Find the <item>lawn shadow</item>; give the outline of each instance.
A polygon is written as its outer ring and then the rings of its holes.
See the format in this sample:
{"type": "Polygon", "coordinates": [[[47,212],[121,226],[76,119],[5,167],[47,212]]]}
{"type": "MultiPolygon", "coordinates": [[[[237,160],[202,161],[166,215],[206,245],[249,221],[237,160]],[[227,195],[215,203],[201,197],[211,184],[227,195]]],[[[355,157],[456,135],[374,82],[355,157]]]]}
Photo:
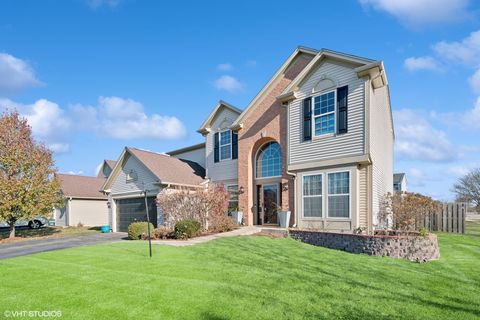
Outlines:
{"type": "MultiPolygon", "coordinates": [[[[56,228],[50,227],[46,226],[48,227],[42,227],[38,229],[21,228],[17,228],[16,231],[16,237],[23,238],[35,238],[49,236],[62,232],[56,228]]],[[[0,230],[0,240],[8,239],[9,235],[9,229],[3,230],[4,229],[0,230]]]]}

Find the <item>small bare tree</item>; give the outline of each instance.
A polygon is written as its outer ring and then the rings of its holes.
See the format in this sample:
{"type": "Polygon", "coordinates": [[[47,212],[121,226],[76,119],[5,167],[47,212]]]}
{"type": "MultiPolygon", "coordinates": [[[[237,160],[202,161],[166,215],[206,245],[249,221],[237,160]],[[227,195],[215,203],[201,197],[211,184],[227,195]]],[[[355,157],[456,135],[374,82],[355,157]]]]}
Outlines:
{"type": "Polygon", "coordinates": [[[428,214],[436,212],[438,210],[440,203],[427,196],[417,193],[405,192],[393,194],[389,193],[385,196],[384,205],[384,211],[392,216],[393,222],[393,228],[397,230],[408,231],[412,231],[416,230],[417,224],[425,218],[428,214]]]}
{"type": "Polygon", "coordinates": [[[15,237],[15,223],[20,220],[30,220],[40,215],[48,217],[53,213],[54,207],[63,207],[63,199],[60,192],[60,183],[54,175],[55,171],[52,152],[32,138],[31,129],[27,123],[26,119],[21,118],[17,112],[6,112],[0,118],[0,221],[4,221],[10,225],[10,238],[15,237]]]}
{"type": "Polygon", "coordinates": [[[204,230],[211,229],[216,229],[218,225],[225,223],[224,218],[227,218],[229,195],[225,188],[222,184],[210,184],[208,188],[202,188],[195,190],[181,189],[183,190],[171,190],[165,189],[157,196],[157,204],[164,214],[165,226],[173,228],[178,221],[183,220],[194,220],[199,222],[204,230]]]}
{"type": "Polygon", "coordinates": [[[478,212],[480,209],[480,168],[474,169],[464,176],[458,179],[457,183],[454,184],[452,190],[456,195],[456,200],[459,201],[472,203],[475,207],[478,212]]]}

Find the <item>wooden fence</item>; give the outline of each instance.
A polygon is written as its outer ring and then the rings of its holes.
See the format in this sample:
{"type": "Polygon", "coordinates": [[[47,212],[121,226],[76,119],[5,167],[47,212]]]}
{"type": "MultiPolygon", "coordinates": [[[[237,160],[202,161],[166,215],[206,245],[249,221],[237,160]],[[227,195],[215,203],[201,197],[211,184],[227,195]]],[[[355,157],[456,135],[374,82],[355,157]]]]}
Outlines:
{"type": "Polygon", "coordinates": [[[425,217],[424,221],[420,224],[429,231],[437,231],[457,233],[465,233],[465,220],[467,212],[468,207],[466,203],[448,203],[444,204],[439,212],[431,214],[425,217]]]}

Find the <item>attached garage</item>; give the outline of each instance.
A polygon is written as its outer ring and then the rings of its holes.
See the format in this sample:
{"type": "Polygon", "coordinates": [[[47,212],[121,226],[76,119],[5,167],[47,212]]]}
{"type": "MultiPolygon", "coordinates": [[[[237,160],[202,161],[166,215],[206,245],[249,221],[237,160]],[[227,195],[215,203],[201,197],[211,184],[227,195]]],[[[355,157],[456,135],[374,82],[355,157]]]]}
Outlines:
{"type": "MultiPolygon", "coordinates": [[[[116,202],[117,231],[123,232],[127,232],[129,224],[133,222],[143,221],[147,221],[147,216],[145,208],[145,198],[141,197],[142,198],[135,198],[121,199],[115,200],[116,202]]],[[[147,197],[147,202],[149,209],[149,214],[151,223],[157,228],[157,208],[155,200],[155,197],[147,197]]]]}

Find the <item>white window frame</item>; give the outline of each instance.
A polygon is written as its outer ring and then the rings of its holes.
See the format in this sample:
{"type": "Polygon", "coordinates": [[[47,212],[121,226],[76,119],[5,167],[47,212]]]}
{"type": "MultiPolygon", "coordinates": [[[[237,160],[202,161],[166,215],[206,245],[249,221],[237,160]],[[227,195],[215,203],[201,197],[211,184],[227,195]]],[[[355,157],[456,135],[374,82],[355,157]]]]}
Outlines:
{"type": "Polygon", "coordinates": [[[270,179],[279,178],[283,176],[283,158],[281,146],[279,142],[275,141],[267,141],[267,142],[263,144],[258,149],[255,154],[254,161],[254,174],[255,180],[266,180],[270,179]],[[258,156],[263,147],[270,142],[274,142],[279,144],[280,145],[281,157],[280,157],[282,162],[281,169],[281,173],[280,175],[264,177],[258,177],[257,174],[257,162],[258,156]]]}
{"type": "Polygon", "coordinates": [[[347,194],[334,194],[330,195],[329,193],[328,186],[328,180],[327,183],[325,192],[326,194],[326,209],[327,215],[325,216],[329,219],[348,220],[352,219],[351,218],[352,202],[352,174],[351,170],[339,170],[335,171],[329,171],[325,173],[326,175],[327,180],[329,179],[328,175],[330,174],[339,173],[344,173],[348,172],[349,174],[349,193],[347,194]],[[329,196],[344,196],[346,195],[350,196],[349,197],[348,202],[349,204],[348,217],[330,217],[328,209],[328,206],[329,196]]]}
{"type": "Polygon", "coordinates": [[[219,138],[218,144],[219,142],[219,161],[227,161],[232,159],[232,151],[233,153],[232,146],[232,131],[229,129],[225,129],[227,130],[219,131],[218,140],[219,138]],[[221,139],[222,133],[226,133],[224,132],[229,132],[230,136],[230,143],[221,145],[221,139]],[[222,151],[221,153],[222,147],[226,147],[229,146],[230,150],[230,157],[228,158],[222,158],[222,151]]]}
{"type": "Polygon", "coordinates": [[[333,136],[336,134],[337,130],[337,94],[336,89],[332,90],[331,90],[314,95],[311,98],[311,110],[312,118],[311,116],[312,135],[314,137],[318,137],[333,136]],[[332,92],[334,93],[334,111],[329,112],[315,116],[315,98],[320,96],[325,95],[332,92]],[[324,116],[332,114],[335,115],[334,116],[334,132],[331,132],[317,135],[315,131],[315,119],[324,116]]]}
{"type": "Polygon", "coordinates": [[[310,173],[302,175],[301,183],[302,193],[302,218],[308,220],[320,220],[324,219],[325,215],[325,203],[324,199],[325,181],[325,173],[323,172],[317,172],[315,173],[310,173]],[[322,176],[322,194],[320,195],[305,195],[304,192],[304,177],[313,176],[318,176],[318,175],[322,176]],[[321,216],[317,216],[315,217],[309,216],[307,217],[303,214],[305,213],[304,208],[304,198],[310,198],[312,197],[321,197],[322,203],[322,209],[321,216]]]}
{"type": "Polygon", "coordinates": [[[352,169],[341,169],[339,170],[313,171],[306,173],[301,175],[301,184],[302,192],[301,205],[301,220],[324,221],[328,220],[331,221],[347,221],[352,219],[352,169]],[[342,173],[345,172],[349,172],[349,217],[330,217],[328,210],[328,173],[342,173]],[[304,205],[303,176],[322,175],[322,217],[306,217],[304,214],[304,205]]]}

